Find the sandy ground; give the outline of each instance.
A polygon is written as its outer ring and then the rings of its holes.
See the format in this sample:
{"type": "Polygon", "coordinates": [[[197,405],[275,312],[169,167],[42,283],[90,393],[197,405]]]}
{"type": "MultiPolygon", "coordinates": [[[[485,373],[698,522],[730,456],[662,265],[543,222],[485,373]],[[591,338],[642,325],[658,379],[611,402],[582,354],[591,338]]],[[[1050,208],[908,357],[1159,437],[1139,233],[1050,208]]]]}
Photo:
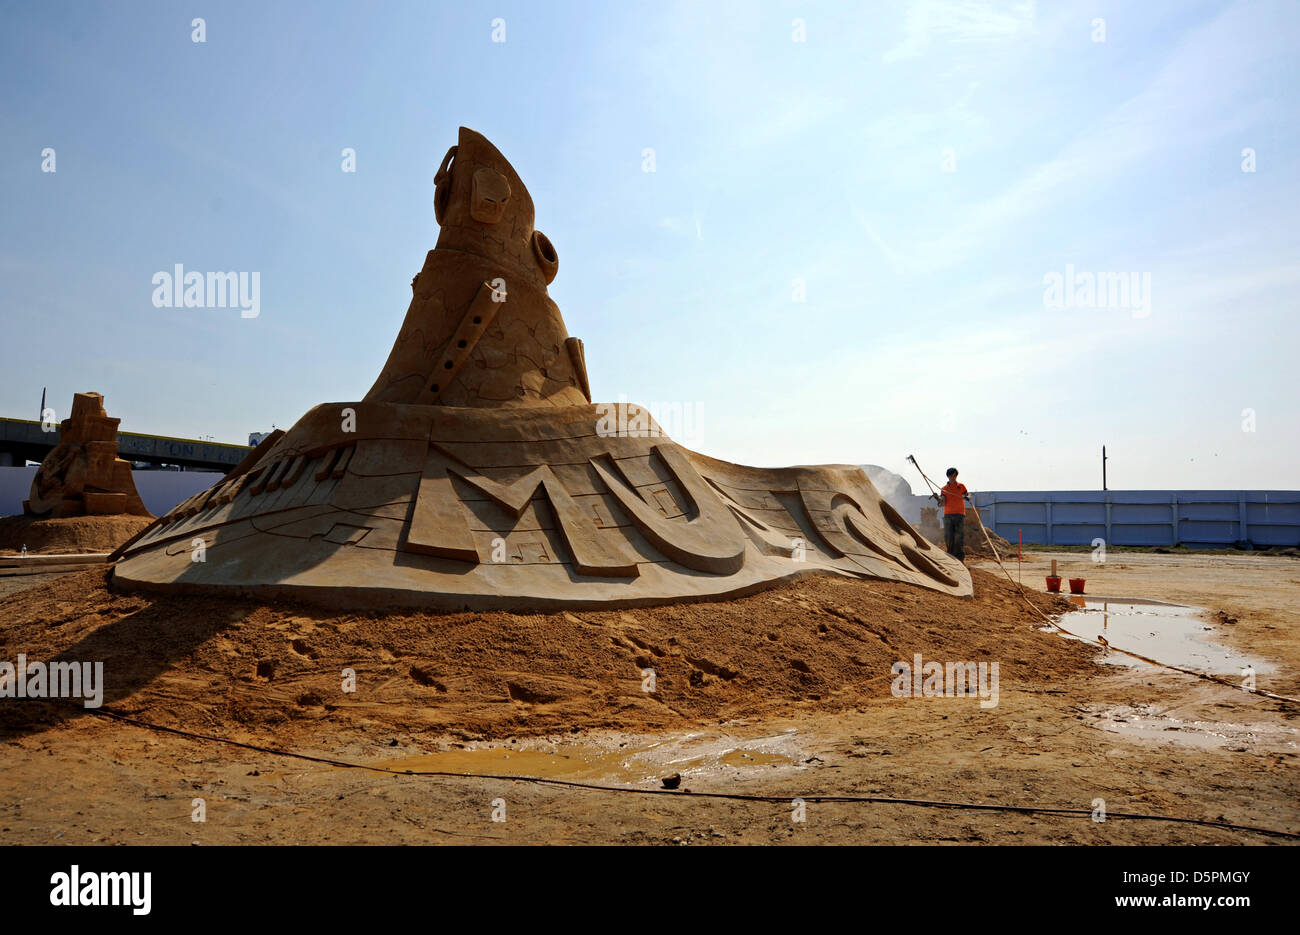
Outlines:
{"type": "Polygon", "coordinates": [[[85,516],[41,519],[25,516],[0,517],[0,555],[18,555],[25,545],[29,554],[68,553],[108,553],[151,524],[153,516],[112,515],[108,516],[85,516]]]}
{"type": "MultiPolygon", "coordinates": [[[[1300,832],[1300,709],[1179,674],[1095,665],[1096,650],[1045,631],[990,562],[972,601],[944,598],[904,586],[817,577],[732,602],[603,614],[361,617],[221,601],[185,602],[111,593],[97,571],[78,573],[0,597],[0,658],[104,658],[129,677],[108,692],[105,707],[185,730],[389,768],[549,776],[652,791],[675,772],[692,794],[604,792],[497,779],[405,776],[331,766],[151,731],[45,703],[0,702],[0,835],[9,843],[878,843],[1294,844],[1253,833],[1162,822],[943,809],[887,804],[807,802],[800,818],[792,799],[817,795],[863,795],[1083,809],[1189,817],[1300,832]],[[976,698],[893,698],[889,662],[919,653],[927,660],[1000,662],[998,705],[983,708],[976,698]],[[337,677],[349,657],[358,671],[359,691],[343,696],[337,677]],[[702,798],[705,791],[774,796],[763,802],[702,798]],[[657,671],[655,695],[641,691],[644,662],[657,671]],[[201,798],[206,821],[191,820],[201,798]]],[[[1251,555],[1203,558],[1129,553],[1096,566],[1084,554],[1059,555],[1063,573],[1085,572],[1090,595],[1190,602],[1205,606],[1210,638],[1274,662],[1259,687],[1300,696],[1299,560],[1251,555]]],[[[1040,589],[1050,552],[1023,567],[1025,585],[1040,589]]]]}
{"type": "Polygon", "coordinates": [[[0,600],[12,593],[30,589],[43,584],[49,583],[65,575],[66,571],[54,572],[56,573],[6,576],[0,576],[0,600]]]}

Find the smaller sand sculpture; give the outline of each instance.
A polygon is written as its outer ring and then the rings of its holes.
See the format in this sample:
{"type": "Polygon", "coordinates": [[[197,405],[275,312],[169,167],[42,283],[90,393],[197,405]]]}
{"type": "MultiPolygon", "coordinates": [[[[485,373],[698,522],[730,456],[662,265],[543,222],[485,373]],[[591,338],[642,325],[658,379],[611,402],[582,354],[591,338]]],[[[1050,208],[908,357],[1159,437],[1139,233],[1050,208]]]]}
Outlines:
{"type": "Polygon", "coordinates": [[[61,422],[59,444],[44,458],[33,480],[29,499],[23,503],[25,515],[46,518],[59,518],[89,515],[99,516],[125,514],[150,517],[135,487],[129,462],[117,457],[117,435],[120,419],[108,417],[103,405],[103,395],[96,393],[78,393],[74,395],[71,417],[61,422]]]}

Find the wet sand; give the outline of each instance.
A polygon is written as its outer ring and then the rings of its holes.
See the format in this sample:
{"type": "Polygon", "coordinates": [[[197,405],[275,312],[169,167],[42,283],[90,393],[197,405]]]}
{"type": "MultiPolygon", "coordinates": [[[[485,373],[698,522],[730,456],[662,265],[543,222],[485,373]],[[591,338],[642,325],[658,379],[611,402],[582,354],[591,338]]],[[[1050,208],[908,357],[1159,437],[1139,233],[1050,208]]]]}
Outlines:
{"type": "MultiPolygon", "coordinates": [[[[83,715],[10,732],[4,742],[5,771],[0,779],[0,833],[12,843],[867,843],[1282,844],[1295,842],[1247,832],[1161,822],[929,808],[891,804],[805,802],[802,814],[792,800],[823,793],[1097,810],[1190,817],[1300,832],[1297,709],[1256,695],[1145,666],[1094,665],[1095,650],[1040,629],[1027,612],[1021,621],[980,633],[965,620],[943,633],[943,616],[883,649],[879,658],[995,658],[1003,663],[998,705],[986,709],[973,697],[893,697],[887,672],[874,673],[848,699],[819,686],[799,697],[773,676],[770,705],[727,702],[728,680],[716,679],[713,706],[666,717],[658,728],[561,729],[566,716],[540,718],[550,729],[460,732],[421,727],[421,717],[388,710],[411,702],[405,694],[349,714],[346,730],[303,717],[274,724],[261,714],[233,724],[218,705],[195,705],[213,672],[181,665],[139,689],[142,709],[161,721],[168,699],[188,729],[393,769],[532,775],[652,790],[673,773],[692,794],[628,794],[496,779],[407,776],[330,766],[184,738],[83,715]],[[702,791],[774,796],[774,802],[701,798],[702,791]],[[202,798],[206,822],[190,820],[202,798]]],[[[1295,697],[1300,688],[1300,635],[1295,607],[1300,561],[1259,556],[1194,557],[1128,554],[1087,570],[1089,594],[1196,603],[1204,638],[1270,664],[1258,686],[1295,697]]],[[[860,612],[857,624],[824,608],[853,616],[855,593],[864,607],[888,591],[865,582],[857,592],[789,589],[747,599],[757,640],[767,631],[805,627],[812,642],[795,655],[817,669],[823,620],[871,632],[874,615],[860,612]],[[778,620],[776,597],[810,605],[778,620]]],[[[516,728],[546,704],[505,698],[516,728]]],[[[1038,552],[1024,579],[1041,581],[1051,554],[1038,552]]],[[[244,690],[280,698],[276,685],[252,682],[244,690]]],[[[758,661],[746,656],[741,667],[761,684],[758,661]]],[[[660,621],[640,620],[653,633],[660,621]]]]}

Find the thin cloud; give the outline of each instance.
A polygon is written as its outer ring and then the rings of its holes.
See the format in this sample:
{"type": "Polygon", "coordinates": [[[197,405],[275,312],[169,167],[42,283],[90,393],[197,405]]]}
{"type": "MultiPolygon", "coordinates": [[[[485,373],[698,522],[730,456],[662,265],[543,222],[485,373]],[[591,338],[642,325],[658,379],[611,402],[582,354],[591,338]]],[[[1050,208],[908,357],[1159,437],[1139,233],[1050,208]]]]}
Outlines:
{"type": "Polygon", "coordinates": [[[904,35],[900,43],[882,54],[882,63],[887,65],[921,56],[933,43],[968,44],[1004,42],[1029,36],[1033,31],[1035,16],[1035,0],[1010,5],[972,0],[921,0],[909,7],[904,19],[904,35]]]}

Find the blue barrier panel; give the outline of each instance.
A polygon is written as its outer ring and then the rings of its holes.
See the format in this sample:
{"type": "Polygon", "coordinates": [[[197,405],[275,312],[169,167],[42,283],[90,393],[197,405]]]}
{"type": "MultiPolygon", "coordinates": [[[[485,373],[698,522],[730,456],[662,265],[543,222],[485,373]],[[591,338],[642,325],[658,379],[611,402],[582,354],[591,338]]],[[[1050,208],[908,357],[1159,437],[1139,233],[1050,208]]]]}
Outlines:
{"type": "Polygon", "coordinates": [[[972,494],[973,503],[981,510],[991,529],[1014,543],[1019,531],[1025,542],[1043,545],[1088,545],[1098,538],[1115,545],[1149,546],[1252,547],[1294,547],[1300,545],[1300,491],[1176,491],[1142,490],[1132,491],[985,491],[972,494]]]}

